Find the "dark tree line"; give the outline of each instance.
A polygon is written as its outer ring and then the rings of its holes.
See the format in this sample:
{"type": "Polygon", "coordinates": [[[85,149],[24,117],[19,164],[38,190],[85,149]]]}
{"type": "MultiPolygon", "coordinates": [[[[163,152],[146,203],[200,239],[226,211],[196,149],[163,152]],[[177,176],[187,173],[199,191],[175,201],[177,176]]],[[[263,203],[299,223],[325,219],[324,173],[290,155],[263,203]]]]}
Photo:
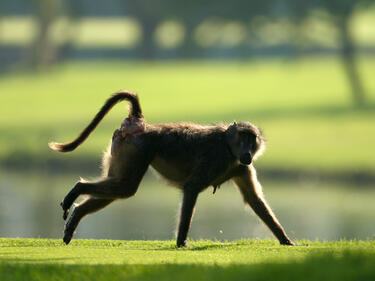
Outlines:
{"type": "MultiPolygon", "coordinates": [[[[62,45],[57,46],[51,38],[50,26],[59,16],[63,15],[68,18],[72,23],[81,17],[89,15],[110,16],[130,15],[138,19],[142,29],[142,42],[137,46],[139,57],[147,59],[154,58],[159,48],[154,39],[155,30],[162,21],[170,19],[176,19],[184,25],[185,31],[184,43],[179,48],[179,56],[188,57],[200,51],[193,37],[194,30],[205,20],[209,18],[216,18],[241,22],[248,26],[253,20],[262,16],[271,20],[285,18],[292,20],[296,29],[301,25],[308,16],[316,10],[324,11],[329,17],[330,24],[335,27],[339,36],[340,56],[352,91],[354,103],[359,106],[365,104],[365,94],[358,70],[356,55],[356,45],[350,29],[350,21],[357,9],[365,9],[375,2],[375,0],[269,0],[265,1],[245,0],[235,0],[231,1],[219,0],[192,0],[188,1],[164,0],[111,0],[107,1],[93,0],[33,0],[27,3],[33,9],[38,25],[38,33],[34,40],[30,53],[29,62],[31,66],[47,65],[56,62],[57,58],[73,47],[69,38],[62,45]]],[[[68,32],[60,36],[70,36],[68,32]]]]}

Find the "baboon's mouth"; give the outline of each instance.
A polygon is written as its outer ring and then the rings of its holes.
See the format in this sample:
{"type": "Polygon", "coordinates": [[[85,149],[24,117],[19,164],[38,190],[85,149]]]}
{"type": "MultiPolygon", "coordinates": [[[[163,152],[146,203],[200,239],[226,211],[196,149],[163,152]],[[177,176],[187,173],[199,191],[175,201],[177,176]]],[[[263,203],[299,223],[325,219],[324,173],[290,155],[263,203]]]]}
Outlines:
{"type": "Polygon", "coordinates": [[[252,158],[250,153],[246,153],[242,155],[241,155],[240,159],[240,163],[244,165],[250,165],[252,161],[252,158]]]}

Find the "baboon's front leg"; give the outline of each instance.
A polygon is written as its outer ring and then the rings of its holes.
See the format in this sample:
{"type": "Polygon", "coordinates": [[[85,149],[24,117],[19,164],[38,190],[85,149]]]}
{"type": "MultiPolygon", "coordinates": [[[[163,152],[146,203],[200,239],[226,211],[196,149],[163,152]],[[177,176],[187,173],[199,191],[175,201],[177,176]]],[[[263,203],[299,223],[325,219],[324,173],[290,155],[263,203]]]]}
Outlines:
{"type": "Polygon", "coordinates": [[[281,244],[286,245],[294,245],[294,244],[287,235],[263,197],[262,188],[260,184],[257,179],[255,168],[251,165],[252,166],[245,166],[241,167],[240,175],[234,177],[234,181],[238,187],[244,199],[245,203],[249,204],[254,211],[269,228],[272,232],[277,238],[281,244]]]}
{"type": "Polygon", "coordinates": [[[75,207],[70,217],[65,226],[64,233],[63,241],[68,245],[71,240],[75,230],[77,227],[81,219],[85,216],[89,214],[97,211],[105,207],[115,200],[111,199],[99,199],[91,197],[86,199],[81,202],[76,206],[75,207]]]}
{"type": "Polygon", "coordinates": [[[178,229],[177,244],[178,247],[187,247],[187,237],[189,229],[190,229],[191,221],[194,212],[194,208],[196,203],[198,192],[192,190],[186,189],[185,188],[183,195],[182,205],[181,207],[180,220],[178,229]]]}
{"type": "MultiPolygon", "coordinates": [[[[183,197],[181,209],[180,220],[178,229],[177,242],[178,247],[188,246],[187,243],[187,237],[190,227],[195,205],[197,200],[198,194],[202,191],[219,175],[226,169],[225,163],[217,163],[213,164],[209,161],[205,162],[202,162],[196,166],[189,178],[184,184],[183,197]]],[[[208,159],[215,159],[215,157],[213,156],[208,159]]]]}

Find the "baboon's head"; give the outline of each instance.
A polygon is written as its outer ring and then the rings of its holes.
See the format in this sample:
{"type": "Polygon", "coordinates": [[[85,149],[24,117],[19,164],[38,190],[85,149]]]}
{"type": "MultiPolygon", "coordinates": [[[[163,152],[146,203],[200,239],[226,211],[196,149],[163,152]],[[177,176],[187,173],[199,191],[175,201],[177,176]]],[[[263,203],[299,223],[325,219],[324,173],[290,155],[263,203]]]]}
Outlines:
{"type": "Polygon", "coordinates": [[[227,127],[226,133],[227,141],[230,147],[232,154],[239,160],[242,165],[249,165],[261,154],[265,147],[265,142],[261,130],[252,124],[248,122],[241,122],[237,123],[235,122],[227,127]]]}

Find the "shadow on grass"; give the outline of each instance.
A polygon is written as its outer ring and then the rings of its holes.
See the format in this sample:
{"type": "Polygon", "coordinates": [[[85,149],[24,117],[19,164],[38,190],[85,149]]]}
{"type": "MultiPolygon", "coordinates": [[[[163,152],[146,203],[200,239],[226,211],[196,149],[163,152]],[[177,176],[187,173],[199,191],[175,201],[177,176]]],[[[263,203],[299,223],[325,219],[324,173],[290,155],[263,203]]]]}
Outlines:
{"type": "Polygon", "coordinates": [[[166,261],[162,264],[145,265],[139,264],[131,265],[127,264],[119,265],[98,265],[30,264],[28,258],[21,265],[22,259],[17,260],[17,263],[7,262],[0,262],[0,275],[2,281],[33,280],[138,280],[146,281],[151,280],[230,280],[276,280],[280,281],[285,280],[328,280],[332,281],[361,280],[375,280],[375,254],[352,251],[345,251],[339,254],[330,254],[312,253],[305,260],[282,263],[252,264],[205,265],[199,264],[170,264],[166,261]]]}
{"type": "MultiPolygon", "coordinates": [[[[75,258],[76,257],[57,258],[11,258],[6,258],[0,257],[0,264],[3,263],[22,264],[26,263],[27,264],[43,264],[47,262],[49,263],[53,262],[70,261],[70,262],[75,260],[78,261],[81,259],[79,257],[75,258]]],[[[1,269],[1,265],[0,267],[1,269]]]]}

